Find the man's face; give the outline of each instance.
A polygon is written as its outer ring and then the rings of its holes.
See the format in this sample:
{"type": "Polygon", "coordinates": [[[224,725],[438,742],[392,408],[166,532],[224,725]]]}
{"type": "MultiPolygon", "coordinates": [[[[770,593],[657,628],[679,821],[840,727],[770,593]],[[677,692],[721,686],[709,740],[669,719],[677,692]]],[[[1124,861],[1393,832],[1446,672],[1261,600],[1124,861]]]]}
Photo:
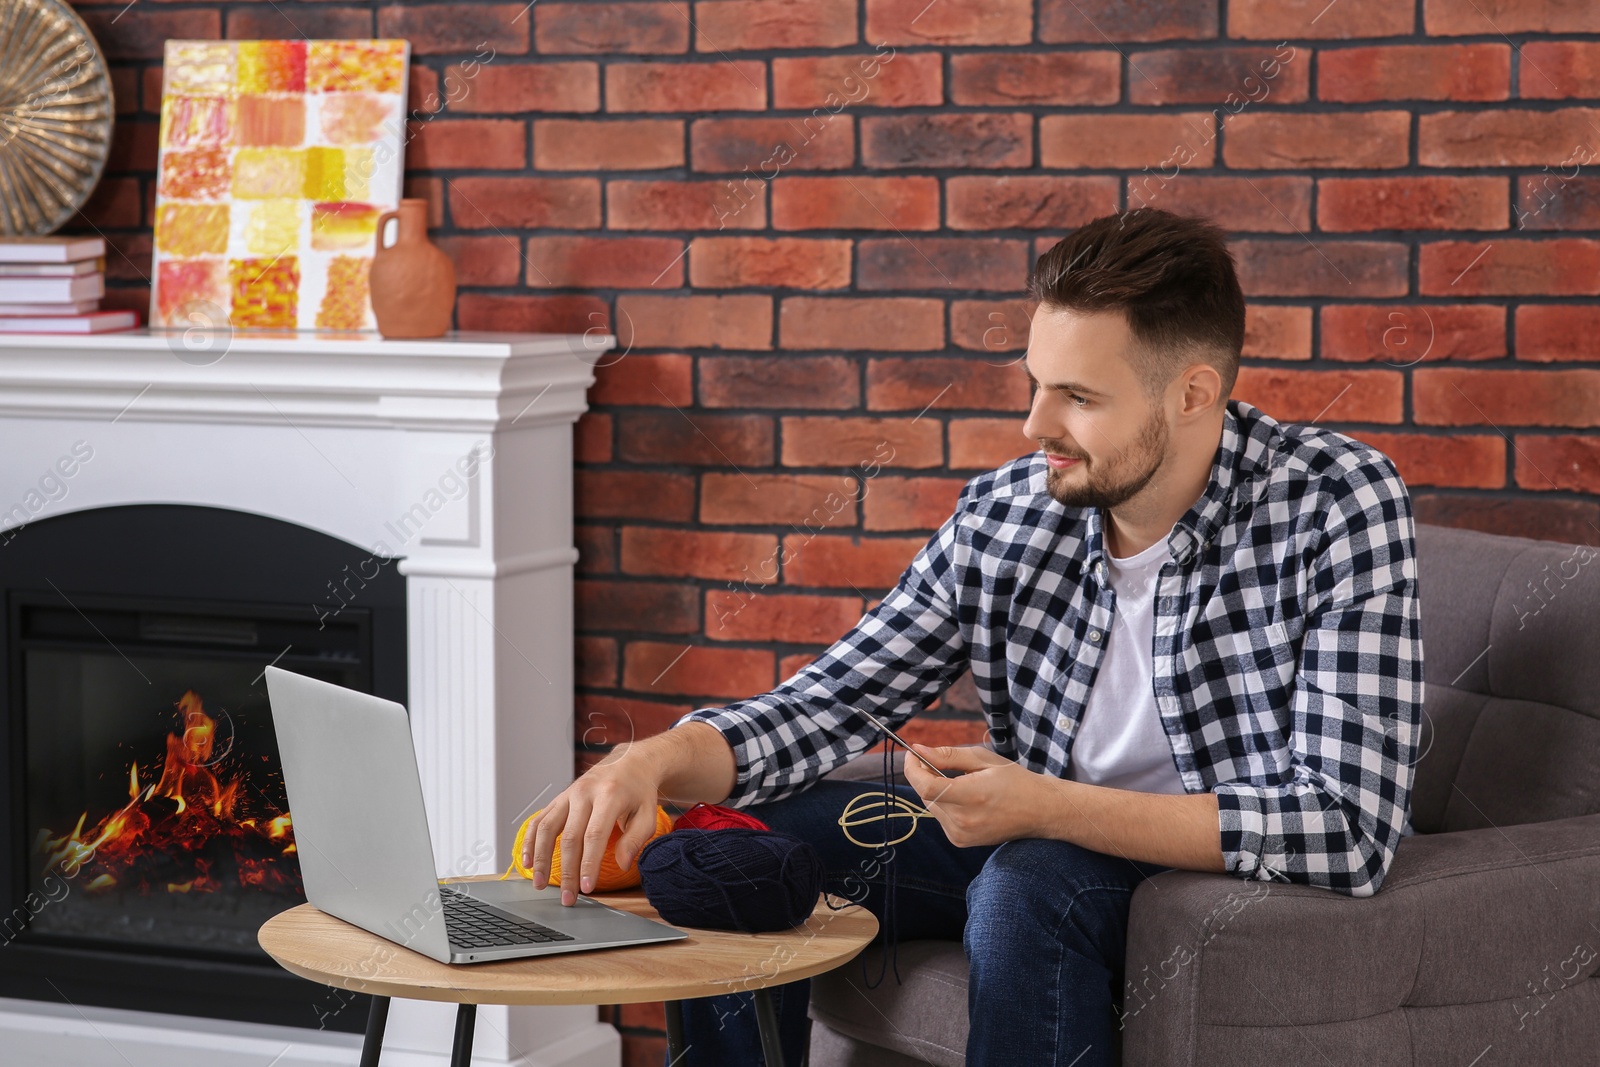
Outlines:
{"type": "Polygon", "coordinates": [[[1123,314],[1118,311],[1083,313],[1040,306],[1033,316],[1026,365],[1035,387],[1024,434],[1039,442],[1049,464],[1047,487],[1054,499],[1067,506],[1113,508],[1132,498],[1149,482],[1166,458],[1170,429],[1163,405],[1149,400],[1130,356],[1136,342],[1123,314]]]}

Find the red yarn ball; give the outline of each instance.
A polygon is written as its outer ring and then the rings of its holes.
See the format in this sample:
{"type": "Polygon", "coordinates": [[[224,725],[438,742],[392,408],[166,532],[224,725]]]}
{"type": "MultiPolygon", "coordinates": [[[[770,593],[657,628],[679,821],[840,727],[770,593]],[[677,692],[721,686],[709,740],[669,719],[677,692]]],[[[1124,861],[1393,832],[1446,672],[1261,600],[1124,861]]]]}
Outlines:
{"type": "Polygon", "coordinates": [[[730,828],[770,829],[766,824],[753,816],[729,807],[700,802],[687,811],[674,822],[673,829],[699,829],[710,830],[730,828]]]}

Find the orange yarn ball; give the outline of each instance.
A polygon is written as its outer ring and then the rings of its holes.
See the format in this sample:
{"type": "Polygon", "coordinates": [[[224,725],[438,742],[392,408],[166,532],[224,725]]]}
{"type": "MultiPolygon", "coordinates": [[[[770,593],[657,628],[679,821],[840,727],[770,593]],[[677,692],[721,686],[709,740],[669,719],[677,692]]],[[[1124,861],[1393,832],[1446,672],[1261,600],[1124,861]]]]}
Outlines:
{"type": "MultiPolygon", "coordinates": [[[[615,859],[615,850],[623,831],[620,822],[613,830],[601,861],[595,891],[602,892],[629,888],[639,885],[641,880],[636,863],[631,864],[627,870],[620,869],[615,859]]],[[[512,866],[522,877],[532,879],[533,870],[522,863],[523,848],[530,824],[541,813],[541,809],[528,817],[519,829],[514,840],[512,866]]],[[[560,839],[558,835],[553,844],[548,884],[557,886],[561,884],[561,860],[560,839]]],[[[656,824],[649,841],[672,831],[672,817],[659,805],[656,810],[656,824]]],[[[501,878],[509,877],[510,870],[501,878]]]]}

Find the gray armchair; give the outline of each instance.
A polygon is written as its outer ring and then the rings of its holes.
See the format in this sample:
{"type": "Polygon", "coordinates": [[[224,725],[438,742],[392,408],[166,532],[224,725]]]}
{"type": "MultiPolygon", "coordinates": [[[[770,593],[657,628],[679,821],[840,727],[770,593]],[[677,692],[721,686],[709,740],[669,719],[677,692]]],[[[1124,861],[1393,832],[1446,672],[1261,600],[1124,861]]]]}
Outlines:
{"type": "MultiPolygon", "coordinates": [[[[1595,1064],[1600,1050],[1600,553],[1586,547],[1417,524],[1425,668],[1425,721],[1412,798],[1413,835],[1403,840],[1379,892],[1362,900],[1303,885],[1246,881],[1231,875],[1173,870],[1157,876],[1132,896],[1123,1005],[1122,1060],[1126,1067],[1264,1067],[1300,1063],[1400,1067],[1595,1064]]],[[[954,1067],[965,1062],[967,962],[959,941],[909,941],[899,945],[900,986],[890,971],[872,991],[863,986],[859,961],[813,980],[811,1067],[954,1067]]],[[[882,756],[869,753],[834,771],[829,777],[870,780],[882,775],[882,756]]],[[[867,969],[878,974],[877,950],[871,949],[867,969]]]]}

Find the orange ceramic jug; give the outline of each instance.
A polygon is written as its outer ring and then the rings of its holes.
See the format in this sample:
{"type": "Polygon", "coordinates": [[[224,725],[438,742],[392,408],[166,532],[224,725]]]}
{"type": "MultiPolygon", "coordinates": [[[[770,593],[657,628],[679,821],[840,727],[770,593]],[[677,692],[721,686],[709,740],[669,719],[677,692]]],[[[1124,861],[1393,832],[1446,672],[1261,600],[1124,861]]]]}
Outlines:
{"type": "Polygon", "coordinates": [[[453,264],[447,255],[429,240],[426,232],[427,200],[407,198],[400,200],[398,210],[382,214],[377,223],[376,246],[369,273],[369,293],[377,328],[384,338],[395,339],[441,337],[449,328],[456,295],[456,279],[453,264]],[[396,240],[386,246],[387,223],[398,219],[396,240]]]}

